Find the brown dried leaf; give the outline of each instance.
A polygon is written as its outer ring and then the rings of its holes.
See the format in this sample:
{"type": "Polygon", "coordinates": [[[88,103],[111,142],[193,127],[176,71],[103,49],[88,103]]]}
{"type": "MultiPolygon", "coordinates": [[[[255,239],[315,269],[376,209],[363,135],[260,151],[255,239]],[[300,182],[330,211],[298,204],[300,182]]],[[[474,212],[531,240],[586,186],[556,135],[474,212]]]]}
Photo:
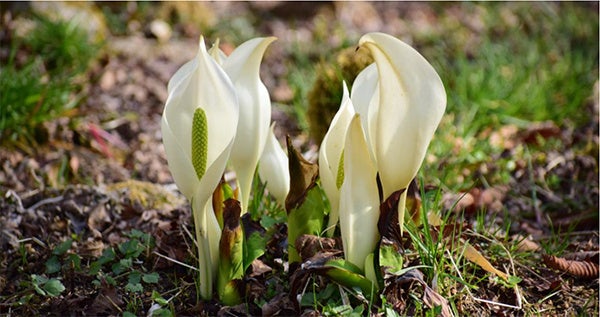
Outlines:
{"type": "Polygon", "coordinates": [[[268,317],[273,316],[284,316],[288,315],[290,316],[297,315],[297,311],[291,308],[298,304],[293,302],[285,293],[280,293],[272,299],[262,307],[262,316],[268,317]]]}
{"type": "Polygon", "coordinates": [[[256,277],[272,271],[273,269],[262,261],[258,259],[255,259],[251,264],[251,272],[248,277],[256,277]]]}
{"type": "Polygon", "coordinates": [[[409,185],[408,190],[406,201],[406,211],[411,217],[411,218],[416,225],[419,225],[421,220],[420,218],[421,198],[419,192],[418,184],[415,177],[409,185]]]}
{"type": "Polygon", "coordinates": [[[588,261],[589,262],[599,262],[600,258],[600,251],[579,251],[577,252],[573,252],[564,254],[563,257],[564,258],[568,260],[588,261]]]}
{"type": "Polygon", "coordinates": [[[492,146],[503,149],[507,149],[509,150],[514,148],[516,144],[515,139],[518,132],[518,127],[514,125],[505,125],[498,130],[491,132],[488,138],[489,141],[492,146]]]}
{"type": "Polygon", "coordinates": [[[520,137],[521,141],[527,144],[538,144],[540,138],[542,139],[546,139],[554,137],[560,137],[561,133],[561,129],[552,121],[548,121],[546,122],[538,122],[531,125],[524,131],[520,133],[520,137]]]}
{"type": "Polygon", "coordinates": [[[492,212],[499,212],[504,207],[502,202],[508,190],[508,188],[504,186],[497,186],[483,189],[477,188],[470,189],[470,191],[465,193],[447,194],[442,198],[445,209],[457,212],[463,211],[467,214],[472,214],[484,208],[492,212]]]}
{"type": "Polygon", "coordinates": [[[434,290],[424,281],[422,272],[417,269],[412,269],[399,276],[387,273],[385,277],[385,286],[384,293],[388,302],[391,303],[396,311],[401,312],[405,309],[406,304],[405,299],[408,295],[409,290],[415,282],[423,287],[423,302],[427,307],[432,308],[439,306],[441,307],[441,311],[440,316],[447,317],[453,316],[447,299],[446,299],[434,290]]]}
{"type": "Polygon", "coordinates": [[[101,287],[100,292],[94,300],[92,304],[87,311],[90,315],[112,315],[117,313],[122,310],[120,308],[124,303],[122,297],[118,292],[118,289],[114,286],[110,285],[104,278],[101,278],[101,287]]]}
{"type": "Polygon", "coordinates": [[[324,251],[341,251],[342,247],[341,238],[332,238],[320,237],[313,235],[304,234],[297,238],[295,242],[295,246],[303,261],[314,256],[319,252],[324,251]]]}
{"type": "Polygon", "coordinates": [[[318,175],[318,165],[307,161],[294,147],[289,134],[286,138],[289,161],[290,185],[290,189],[285,202],[285,207],[288,214],[302,204],[306,197],[309,190],[315,186],[318,175]]]}
{"type": "Polygon", "coordinates": [[[381,236],[381,238],[387,240],[396,245],[401,245],[402,237],[400,232],[400,228],[398,216],[398,210],[397,206],[401,195],[405,189],[402,189],[391,194],[380,206],[380,215],[378,221],[378,230],[381,236]]]}
{"type": "Polygon", "coordinates": [[[583,278],[589,279],[593,279],[598,278],[600,270],[598,263],[588,261],[568,260],[564,258],[544,254],[542,257],[543,261],[547,266],[557,270],[563,271],[572,275],[583,278]]]}
{"type": "Polygon", "coordinates": [[[111,218],[109,213],[107,212],[106,207],[104,202],[100,202],[92,209],[88,218],[87,223],[88,226],[92,232],[95,238],[101,238],[103,229],[105,225],[111,222],[111,218]]]}
{"type": "Polygon", "coordinates": [[[527,252],[536,251],[540,249],[540,248],[539,244],[526,237],[524,237],[521,235],[514,235],[512,238],[513,241],[517,242],[517,250],[521,252],[527,252]]]}

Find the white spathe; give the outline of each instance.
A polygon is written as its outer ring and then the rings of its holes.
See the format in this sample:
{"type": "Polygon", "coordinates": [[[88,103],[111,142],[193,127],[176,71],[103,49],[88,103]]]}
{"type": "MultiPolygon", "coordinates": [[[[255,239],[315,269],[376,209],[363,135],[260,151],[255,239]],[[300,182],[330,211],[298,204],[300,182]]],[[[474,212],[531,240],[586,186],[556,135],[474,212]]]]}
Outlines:
{"type": "Polygon", "coordinates": [[[344,176],[342,171],[338,170],[344,166],[341,161],[344,150],[344,145],[346,136],[346,132],[355,112],[354,108],[351,101],[345,81],[343,84],[343,94],[340,108],[334,117],[325,136],[321,144],[319,154],[319,173],[322,187],[329,200],[331,208],[328,221],[327,232],[329,236],[333,235],[337,223],[339,218],[339,193],[341,184],[344,176]]]}
{"type": "Polygon", "coordinates": [[[377,170],[371,158],[361,123],[360,115],[356,113],[353,117],[348,129],[345,141],[344,168],[344,180],[340,190],[339,217],[341,233],[345,259],[364,270],[366,256],[373,253],[379,238],[377,225],[379,217],[379,197],[376,178],[377,170]]]}
{"type": "Polygon", "coordinates": [[[370,33],[361,37],[358,44],[370,50],[378,69],[378,93],[373,97],[379,100],[370,103],[369,110],[368,130],[383,189],[384,200],[394,192],[408,187],[421,165],[430,142],[445,110],[446,104],[446,93],[441,79],[430,63],[412,47],[391,35],[380,33],[370,33]]]}
{"type": "Polygon", "coordinates": [[[285,206],[285,200],[288,194],[290,186],[290,177],[288,165],[288,158],[284,150],[283,150],[274,134],[274,129],[275,123],[272,123],[269,133],[266,144],[259,162],[258,170],[261,180],[266,183],[266,187],[271,195],[276,198],[277,202],[282,206],[285,206]]]}
{"type": "Polygon", "coordinates": [[[223,68],[233,83],[238,98],[240,112],[236,135],[230,158],[231,165],[236,173],[238,185],[239,199],[241,203],[242,213],[247,212],[249,198],[253,180],[258,163],[268,138],[271,115],[271,101],[266,87],[261,80],[259,74],[261,60],[269,44],[276,40],[275,36],[251,39],[238,46],[227,58],[221,57],[223,61],[223,68]]]}
{"type": "MultiPolygon", "coordinates": [[[[390,35],[382,33],[370,33],[361,37],[359,45],[370,50],[377,68],[377,83],[372,79],[364,78],[369,84],[362,83],[367,89],[363,92],[366,96],[371,93],[371,87],[377,86],[376,91],[368,105],[367,124],[367,134],[382,186],[384,200],[398,190],[406,189],[419,170],[430,142],[440,122],[446,107],[446,93],[441,79],[431,64],[411,46],[390,35]]],[[[406,190],[400,198],[398,209],[401,232],[403,229],[406,195],[406,190]]],[[[373,78],[372,71],[369,71],[368,77],[373,78]]]]}

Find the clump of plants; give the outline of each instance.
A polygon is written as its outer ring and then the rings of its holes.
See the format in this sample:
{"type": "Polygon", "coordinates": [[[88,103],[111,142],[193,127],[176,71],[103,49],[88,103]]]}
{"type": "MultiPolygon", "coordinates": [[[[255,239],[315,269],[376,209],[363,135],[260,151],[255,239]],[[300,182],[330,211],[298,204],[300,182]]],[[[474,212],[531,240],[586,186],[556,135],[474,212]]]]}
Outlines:
{"type": "MultiPolygon", "coordinates": [[[[368,33],[359,40],[359,49],[352,48],[366,65],[372,56],[374,62],[359,70],[354,59],[341,59],[347,68],[358,72],[350,90],[345,81],[340,81],[342,92],[341,103],[321,143],[318,164],[306,160],[294,147],[288,136],[286,152],[278,145],[270,127],[270,97],[259,77],[260,62],[265,51],[275,38],[254,38],[242,44],[227,57],[216,45],[207,50],[202,37],[197,55],[174,74],[168,85],[168,95],[162,119],[162,133],[169,166],[177,186],[191,203],[198,252],[199,294],[203,300],[217,299],[229,306],[242,304],[248,296],[245,274],[255,260],[264,254],[264,242],[241,221],[245,213],[260,215],[260,206],[249,203],[257,170],[267,189],[285,209],[287,216],[287,260],[290,277],[290,296],[298,314],[305,299],[297,299],[312,279],[320,275],[373,305],[380,298],[398,303],[400,294],[395,291],[408,273],[420,267],[406,265],[403,244],[406,218],[420,224],[420,205],[415,189],[409,190],[425,157],[426,151],[445,110],[446,94],[442,81],[431,64],[412,47],[392,36],[382,33],[368,33]],[[222,180],[225,170],[229,165],[237,176],[232,187],[222,180]]],[[[421,282],[425,290],[423,301],[428,309],[449,315],[449,305],[414,271],[410,278],[421,282]]],[[[469,253],[466,258],[508,281],[508,275],[494,268],[473,248],[463,242],[469,253]]],[[[420,241],[419,227],[412,226],[414,239],[420,241]]],[[[382,304],[368,308],[374,312],[384,309],[382,304]]],[[[347,308],[335,306],[332,311],[347,308]]]]}
{"type": "Polygon", "coordinates": [[[335,60],[329,60],[320,62],[316,68],[316,79],[311,89],[308,94],[308,101],[307,118],[309,125],[311,137],[319,144],[325,135],[333,117],[339,108],[342,97],[342,82],[346,81],[348,85],[352,84],[358,74],[367,66],[374,61],[368,50],[350,47],[343,50],[335,56],[335,60]]]}
{"type": "Polygon", "coordinates": [[[4,144],[13,143],[43,143],[46,137],[41,127],[44,122],[63,115],[77,106],[83,97],[81,91],[85,81],[85,74],[92,60],[97,56],[99,44],[89,39],[88,34],[71,21],[34,16],[34,28],[20,36],[14,29],[10,29],[10,51],[6,60],[2,61],[4,66],[0,69],[0,86],[2,90],[0,94],[0,139],[4,144]]]}

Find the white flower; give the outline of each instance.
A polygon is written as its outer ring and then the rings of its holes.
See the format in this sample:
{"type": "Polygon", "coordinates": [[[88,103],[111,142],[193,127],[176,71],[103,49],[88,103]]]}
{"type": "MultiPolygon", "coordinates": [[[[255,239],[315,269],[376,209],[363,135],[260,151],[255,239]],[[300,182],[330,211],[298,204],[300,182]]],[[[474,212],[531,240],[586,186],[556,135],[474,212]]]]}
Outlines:
{"type": "Polygon", "coordinates": [[[200,289],[203,298],[210,298],[212,294],[212,286],[217,264],[220,229],[212,208],[212,195],[221,178],[227,164],[238,124],[239,112],[238,100],[233,84],[225,72],[207,52],[203,39],[201,37],[198,53],[194,59],[185,64],[173,75],[168,85],[168,96],[163,114],[161,125],[164,146],[170,170],[179,189],[192,203],[199,252],[201,284],[200,289]]]}
{"type": "Polygon", "coordinates": [[[446,96],[443,84],[439,76],[427,60],[409,45],[389,35],[381,33],[368,33],[360,39],[359,44],[369,49],[375,60],[377,67],[379,92],[374,96],[380,100],[372,103],[368,110],[375,117],[369,121],[369,132],[373,132],[372,140],[385,198],[395,191],[405,188],[415,176],[424,158],[426,150],[441,119],[446,105],[446,96]]]}
{"type": "MultiPolygon", "coordinates": [[[[412,47],[396,38],[383,33],[369,33],[360,38],[359,45],[369,49],[377,65],[378,79],[378,91],[373,97],[368,110],[367,131],[382,185],[384,200],[394,192],[407,188],[419,170],[430,142],[445,110],[446,104],[446,93],[440,77],[430,63],[412,47]]],[[[404,207],[406,192],[402,195],[399,205],[399,219],[402,227],[404,216],[404,207]]]]}

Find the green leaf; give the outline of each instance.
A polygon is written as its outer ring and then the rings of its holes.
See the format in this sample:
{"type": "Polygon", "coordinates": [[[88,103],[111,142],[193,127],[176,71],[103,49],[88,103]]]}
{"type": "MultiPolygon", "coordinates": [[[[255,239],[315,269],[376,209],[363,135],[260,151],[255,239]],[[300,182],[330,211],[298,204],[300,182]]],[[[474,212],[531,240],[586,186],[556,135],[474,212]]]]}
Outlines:
{"type": "Polygon", "coordinates": [[[135,239],[139,240],[143,238],[147,234],[142,231],[138,229],[132,229],[131,231],[125,234],[125,236],[129,237],[131,239],[135,239]]]}
{"type": "Polygon", "coordinates": [[[56,279],[49,279],[43,286],[44,291],[46,292],[48,296],[55,297],[61,294],[65,289],[64,285],[58,280],[56,279]]]}
{"type": "Polygon", "coordinates": [[[206,170],[208,147],[208,127],[206,114],[204,110],[200,107],[195,110],[193,118],[192,133],[192,163],[199,180],[202,178],[206,170]]]}
{"type": "Polygon", "coordinates": [[[168,305],[168,301],[164,298],[162,297],[160,293],[154,290],[153,289],[151,297],[152,299],[152,300],[162,306],[164,306],[168,305]]]}
{"type": "Polygon", "coordinates": [[[31,277],[33,286],[35,291],[39,294],[43,296],[47,295],[45,291],[42,289],[43,285],[49,280],[46,277],[34,274],[32,274],[31,277]]]}
{"type": "Polygon", "coordinates": [[[154,284],[158,283],[159,279],[159,274],[155,272],[151,273],[142,275],[142,279],[145,283],[154,284]]]}
{"type": "Polygon", "coordinates": [[[137,239],[132,239],[122,243],[118,246],[120,252],[127,258],[137,258],[144,250],[145,249],[143,245],[141,245],[137,239]]]}
{"type": "Polygon", "coordinates": [[[88,274],[93,276],[97,275],[100,271],[102,267],[102,265],[99,261],[95,261],[90,264],[88,274]]]}
{"type": "Polygon", "coordinates": [[[380,267],[385,268],[389,272],[396,272],[402,270],[403,266],[403,259],[401,254],[397,252],[396,248],[391,245],[385,245],[381,244],[379,251],[379,259],[380,267]]]}
{"type": "Polygon", "coordinates": [[[61,269],[61,264],[57,256],[56,255],[52,255],[45,263],[46,269],[46,274],[52,274],[60,271],[61,269]]]}
{"type": "Polygon", "coordinates": [[[128,259],[122,259],[118,262],[114,264],[113,264],[111,268],[114,274],[118,275],[124,272],[128,269],[132,267],[132,259],[130,258],[126,258],[128,259]]]}
{"type": "Polygon", "coordinates": [[[102,265],[112,261],[115,260],[116,256],[116,254],[114,248],[111,247],[104,250],[101,256],[97,261],[102,265]]]}
{"type": "Polygon", "coordinates": [[[357,287],[361,290],[366,297],[369,298],[375,293],[377,286],[362,274],[360,268],[353,264],[342,259],[328,260],[323,267],[326,269],[325,274],[333,280],[340,284],[350,288],[357,287]]]}
{"type": "Polygon", "coordinates": [[[126,311],[124,312],[123,313],[122,317],[136,317],[138,316],[130,312],[126,311]]]}
{"type": "Polygon", "coordinates": [[[62,242],[56,246],[52,253],[54,255],[61,255],[65,253],[71,248],[73,240],[71,239],[67,239],[67,240],[62,242]]]}
{"type": "Polygon", "coordinates": [[[71,263],[72,267],[73,268],[77,271],[81,271],[81,257],[77,254],[72,253],[74,254],[68,254],[68,261],[71,263]]]}
{"type": "Polygon", "coordinates": [[[125,285],[125,290],[132,293],[139,293],[143,292],[143,287],[141,283],[129,283],[125,285]]]}
{"type": "Polygon", "coordinates": [[[271,216],[267,214],[266,214],[262,216],[260,220],[260,223],[263,228],[270,228],[279,222],[276,218],[271,216]]]}
{"type": "Polygon", "coordinates": [[[131,284],[136,284],[140,283],[142,276],[142,275],[139,271],[135,270],[131,272],[130,273],[128,277],[128,283],[131,284]]]}
{"type": "Polygon", "coordinates": [[[309,190],[305,200],[303,202],[297,209],[293,209],[288,215],[288,255],[290,263],[296,262],[300,262],[301,258],[296,249],[295,243],[297,238],[304,234],[307,234],[319,236],[322,231],[324,220],[324,215],[325,205],[321,189],[316,185],[309,190]]]}
{"type": "Polygon", "coordinates": [[[98,274],[102,268],[103,265],[112,261],[116,258],[116,256],[114,248],[110,247],[110,248],[105,249],[99,259],[95,261],[90,264],[89,269],[89,274],[93,276],[98,274]]]}
{"type": "Polygon", "coordinates": [[[261,236],[259,232],[254,232],[243,242],[245,243],[244,248],[244,271],[251,265],[253,261],[261,256],[265,253],[266,243],[267,242],[265,237],[261,236]]]}
{"type": "Polygon", "coordinates": [[[109,285],[116,286],[116,280],[112,277],[107,275],[105,276],[104,277],[104,278],[107,284],[109,285]]]}
{"type": "Polygon", "coordinates": [[[34,295],[33,293],[22,296],[17,302],[17,305],[22,306],[28,304],[31,299],[34,295]]]}

